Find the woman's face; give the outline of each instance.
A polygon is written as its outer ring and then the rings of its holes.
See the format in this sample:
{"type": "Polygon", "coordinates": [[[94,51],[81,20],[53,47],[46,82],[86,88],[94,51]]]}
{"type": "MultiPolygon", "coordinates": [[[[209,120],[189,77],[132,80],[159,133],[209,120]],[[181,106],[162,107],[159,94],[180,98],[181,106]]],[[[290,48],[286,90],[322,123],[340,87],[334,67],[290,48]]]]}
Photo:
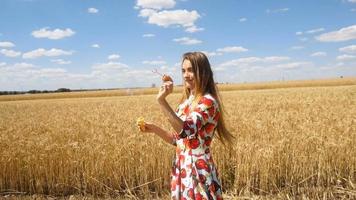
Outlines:
{"type": "Polygon", "coordinates": [[[195,83],[193,69],[190,61],[186,59],[185,59],[182,64],[182,71],[183,77],[186,87],[193,91],[195,87],[195,83]]]}

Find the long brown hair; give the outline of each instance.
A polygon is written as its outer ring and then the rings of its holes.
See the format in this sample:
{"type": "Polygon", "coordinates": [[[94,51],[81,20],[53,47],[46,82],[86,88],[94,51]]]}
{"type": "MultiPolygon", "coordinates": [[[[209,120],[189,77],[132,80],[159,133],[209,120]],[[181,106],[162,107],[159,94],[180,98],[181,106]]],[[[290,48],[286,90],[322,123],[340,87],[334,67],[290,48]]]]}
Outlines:
{"type": "MultiPolygon", "coordinates": [[[[182,64],[184,60],[189,60],[192,66],[194,76],[195,86],[195,98],[192,105],[196,105],[200,98],[206,94],[210,94],[215,98],[218,103],[220,114],[216,130],[217,130],[218,139],[224,144],[226,143],[231,144],[234,138],[227,128],[224,119],[224,111],[223,106],[219,92],[214,81],[213,74],[210,63],[208,59],[204,53],[198,52],[188,52],[184,54],[183,53],[182,64]]],[[[190,94],[190,89],[186,87],[186,83],[184,81],[183,90],[183,95],[181,101],[182,102],[188,98],[190,94]]]]}

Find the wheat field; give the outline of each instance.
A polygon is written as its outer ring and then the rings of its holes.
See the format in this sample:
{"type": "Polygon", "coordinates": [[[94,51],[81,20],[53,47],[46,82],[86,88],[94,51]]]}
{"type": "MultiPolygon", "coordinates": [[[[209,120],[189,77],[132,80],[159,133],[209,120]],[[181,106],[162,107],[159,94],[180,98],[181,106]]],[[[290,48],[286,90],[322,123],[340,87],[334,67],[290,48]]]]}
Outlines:
{"type": "MultiPolygon", "coordinates": [[[[71,195],[89,196],[95,198],[113,198],[136,199],[169,198],[170,171],[175,147],[165,143],[156,135],[139,132],[135,124],[137,118],[143,116],[147,121],[156,122],[169,129],[169,125],[155,101],[155,95],[149,93],[145,95],[110,95],[94,97],[86,94],[69,98],[30,98],[21,96],[1,97],[0,106],[0,193],[3,197],[10,194],[27,195],[38,194],[67,197],[71,195]]],[[[218,140],[213,141],[212,154],[218,168],[226,199],[272,198],[281,199],[356,199],[356,78],[348,84],[332,84],[328,81],[318,85],[303,85],[283,87],[277,84],[262,89],[253,87],[242,89],[237,88],[221,89],[221,93],[227,115],[226,120],[231,131],[236,138],[231,148],[224,147],[218,140]]],[[[177,105],[180,93],[173,93],[168,99],[173,108],[177,105]]]]}

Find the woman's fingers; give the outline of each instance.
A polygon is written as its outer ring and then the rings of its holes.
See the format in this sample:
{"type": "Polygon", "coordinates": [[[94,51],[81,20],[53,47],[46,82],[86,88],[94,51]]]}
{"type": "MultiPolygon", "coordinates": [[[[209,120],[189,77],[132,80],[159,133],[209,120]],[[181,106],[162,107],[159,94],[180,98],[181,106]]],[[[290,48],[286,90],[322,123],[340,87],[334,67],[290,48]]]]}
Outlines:
{"type": "Polygon", "coordinates": [[[145,122],[144,129],[143,131],[140,127],[141,132],[145,132],[150,133],[148,132],[153,132],[153,127],[154,125],[153,124],[149,122],[145,122]]]}
{"type": "Polygon", "coordinates": [[[165,88],[165,90],[167,90],[170,94],[172,92],[173,88],[173,82],[169,81],[164,82],[163,84],[165,88]]]}
{"type": "Polygon", "coordinates": [[[166,82],[161,85],[161,90],[163,90],[165,92],[171,92],[173,88],[173,86],[172,82],[168,81],[171,83],[166,82]]]}
{"type": "Polygon", "coordinates": [[[158,100],[161,100],[166,98],[166,96],[170,94],[171,92],[172,94],[173,88],[173,82],[169,81],[165,81],[165,83],[164,81],[160,87],[157,97],[158,100]]]}
{"type": "Polygon", "coordinates": [[[173,86],[173,82],[169,81],[167,81],[162,84],[164,85],[169,85],[173,86]]]}

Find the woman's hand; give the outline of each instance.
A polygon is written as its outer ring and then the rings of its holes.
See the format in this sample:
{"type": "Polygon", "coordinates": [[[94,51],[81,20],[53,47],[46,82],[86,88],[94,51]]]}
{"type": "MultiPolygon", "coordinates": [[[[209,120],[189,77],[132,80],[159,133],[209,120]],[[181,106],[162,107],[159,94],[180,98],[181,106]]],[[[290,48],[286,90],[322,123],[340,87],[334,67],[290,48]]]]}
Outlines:
{"type": "Polygon", "coordinates": [[[173,92],[173,82],[171,81],[165,81],[161,86],[157,96],[156,99],[157,97],[158,102],[160,102],[164,101],[167,96],[171,93],[173,92]]]}
{"type": "Polygon", "coordinates": [[[140,126],[140,131],[146,133],[153,133],[160,137],[165,141],[170,144],[174,144],[175,139],[174,138],[171,132],[165,130],[158,126],[154,124],[149,122],[145,122],[144,127],[145,128],[141,128],[140,126]]]}
{"type": "Polygon", "coordinates": [[[149,122],[145,122],[144,127],[145,127],[144,130],[140,129],[142,133],[143,132],[149,133],[153,133],[157,132],[157,126],[154,124],[149,122]]]}

